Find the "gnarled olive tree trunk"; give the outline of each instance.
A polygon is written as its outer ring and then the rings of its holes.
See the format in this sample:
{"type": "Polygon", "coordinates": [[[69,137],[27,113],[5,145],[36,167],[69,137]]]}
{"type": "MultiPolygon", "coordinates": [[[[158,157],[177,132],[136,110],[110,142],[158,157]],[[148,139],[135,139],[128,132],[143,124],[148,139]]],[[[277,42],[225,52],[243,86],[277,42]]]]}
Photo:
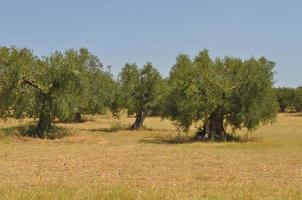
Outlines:
{"type": "Polygon", "coordinates": [[[39,115],[39,119],[38,124],[36,130],[36,136],[42,138],[44,137],[46,132],[50,130],[52,128],[52,124],[51,105],[51,97],[48,95],[44,93],[41,93],[40,99],[41,97],[43,101],[39,115]]]}
{"type": "Polygon", "coordinates": [[[33,81],[28,79],[25,77],[23,77],[22,80],[23,80],[22,83],[30,86],[38,90],[38,97],[41,100],[42,104],[39,115],[39,120],[34,134],[33,135],[34,137],[38,137],[42,138],[45,136],[45,132],[46,132],[52,128],[51,107],[51,95],[50,97],[51,91],[46,91],[33,81]]]}
{"type": "Polygon", "coordinates": [[[136,120],[135,121],[130,128],[130,130],[137,130],[141,128],[145,119],[145,116],[143,111],[139,112],[136,116],[136,120]]]}
{"type": "Polygon", "coordinates": [[[213,140],[218,138],[222,139],[225,137],[226,133],[223,125],[224,115],[223,110],[221,109],[216,109],[210,116],[206,121],[201,131],[201,132],[198,133],[197,138],[199,139],[206,140],[211,139],[213,140]]]}
{"type": "Polygon", "coordinates": [[[45,133],[46,132],[52,128],[51,117],[50,113],[43,111],[41,111],[39,117],[39,119],[37,127],[37,136],[41,138],[43,138],[45,133]]]}

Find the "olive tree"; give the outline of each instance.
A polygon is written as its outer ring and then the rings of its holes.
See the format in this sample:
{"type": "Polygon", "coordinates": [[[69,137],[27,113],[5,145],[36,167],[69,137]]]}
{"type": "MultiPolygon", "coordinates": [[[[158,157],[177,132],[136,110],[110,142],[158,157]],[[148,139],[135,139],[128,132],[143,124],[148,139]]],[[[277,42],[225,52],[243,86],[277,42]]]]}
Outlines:
{"type": "Polygon", "coordinates": [[[274,63],[262,57],[258,59],[251,58],[244,61],[238,58],[226,57],[223,59],[218,58],[214,60],[211,59],[207,50],[202,50],[193,60],[187,55],[179,55],[176,60],[176,64],[171,68],[169,80],[169,86],[163,102],[163,117],[172,119],[180,127],[186,132],[194,122],[202,124],[198,133],[200,138],[224,138],[226,134],[225,126],[228,125],[235,129],[239,129],[245,127],[250,130],[254,129],[262,123],[272,122],[275,118],[277,113],[277,104],[273,87],[274,63]]]}
{"type": "Polygon", "coordinates": [[[296,112],[301,112],[302,110],[302,87],[297,87],[295,90],[294,104],[296,112]]]}
{"type": "Polygon", "coordinates": [[[281,112],[285,112],[286,110],[291,108],[294,107],[295,101],[295,90],[294,88],[282,87],[278,87],[280,88],[275,88],[276,96],[277,96],[277,100],[279,104],[279,111],[281,112]]]}
{"type": "Polygon", "coordinates": [[[127,109],[128,115],[131,115],[135,114],[136,118],[130,129],[139,129],[143,124],[144,120],[146,116],[151,115],[158,111],[160,94],[161,90],[161,86],[163,81],[161,76],[159,72],[153,67],[151,63],[148,63],[141,68],[140,68],[135,64],[126,64],[122,69],[119,75],[118,80],[118,92],[114,103],[112,107],[113,113],[115,113],[120,109],[127,109]]]}
{"type": "Polygon", "coordinates": [[[9,48],[7,47],[0,47],[0,117],[13,117],[20,118],[26,115],[35,115],[34,107],[35,102],[33,96],[35,95],[35,91],[28,87],[24,87],[24,83],[27,82],[25,78],[31,69],[35,69],[38,64],[37,59],[28,48],[19,49],[14,47],[9,48]]]}
{"type": "Polygon", "coordinates": [[[76,62],[79,68],[81,76],[80,76],[77,84],[68,86],[63,94],[59,97],[57,101],[59,101],[56,112],[58,113],[58,117],[60,121],[65,122],[78,122],[82,121],[81,114],[101,114],[105,112],[106,108],[110,107],[113,97],[112,89],[115,83],[109,70],[104,70],[101,61],[97,57],[93,55],[85,48],[81,48],[79,51],[71,50],[68,51],[70,58],[73,62],[76,62]]]}
{"type": "Polygon", "coordinates": [[[85,76],[88,66],[93,66],[99,62],[94,62],[95,58],[88,53],[87,50],[81,49],[80,51],[70,50],[63,52],[53,52],[50,56],[41,58],[35,57],[29,49],[23,49],[2,47],[0,50],[0,102],[1,116],[11,116],[20,117],[29,116],[38,118],[38,124],[34,136],[40,137],[44,137],[45,133],[53,127],[52,121],[57,117],[61,118],[64,110],[69,110],[70,106],[66,102],[78,109],[79,104],[84,98],[81,94],[82,90],[86,87],[84,83],[87,82],[85,76]]]}

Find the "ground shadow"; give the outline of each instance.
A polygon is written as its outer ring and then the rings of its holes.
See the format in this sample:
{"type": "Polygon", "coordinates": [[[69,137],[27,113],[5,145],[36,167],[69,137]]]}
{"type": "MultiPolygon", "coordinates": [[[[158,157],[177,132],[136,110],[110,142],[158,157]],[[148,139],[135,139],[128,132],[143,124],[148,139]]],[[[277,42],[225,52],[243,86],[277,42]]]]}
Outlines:
{"type": "Polygon", "coordinates": [[[70,135],[65,128],[54,126],[49,130],[48,131],[43,133],[43,137],[38,137],[36,125],[31,124],[27,124],[25,125],[15,126],[3,128],[0,129],[0,138],[6,137],[9,136],[13,136],[28,137],[32,138],[49,139],[60,139],[69,135],[70,135]]]}
{"type": "Polygon", "coordinates": [[[65,128],[56,126],[54,125],[49,129],[46,131],[41,132],[41,131],[37,129],[36,125],[30,125],[28,126],[19,128],[19,133],[21,136],[34,138],[45,139],[51,139],[49,140],[56,139],[61,139],[65,137],[70,135],[70,134],[65,128]]]}
{"type": "Polygon", "coordinates": [[[96,120],[92,119],[82,119],[78,121],[63,121],[55,120],[56,123],[67,124],[81,124],[87,122],[93,122],[96,120]]]}
{"type": "Polygon", "coordinates": [[[108,128],[103,128],[91,129],[87,129],[85,128],[81,129],[82,131],[99,132],[108,132],[113,133],[111,132],[126,131],[148,131],[152,132],[155,131],[166,132],[170,130],[166,129],[155,129],[151,128],[143,127],[137,130],[134,130],[130,128],[130,125],[112,125],[112,127],[108,128]]]}
{"type": "Polygon", "coordinates": [[[116,132],[122,129],[117,129],[119,130],[112,128],[105,128],[91,129],[84,129],[86,128],[80,130],[84,131],[97,132],[111,132],[109,133],[114,132],[116,132]]]}
{"type": "Polygon", "coordinates": [[[181,141],[179,138],[175,137],[176,138],[170,137],[156,137],[148,139],[143,139],[139,140],[140,143],[155,144],[188,144],[192,143],[197,142],[194,138],[181,139],[181,141]]]}
{"type": "Polygon", "coordinates": [[[257,139],[253,137],[247,138],[236,136],[230,135],[232,134],[227,134],[225,138],[221,139],[222,138],[214,138],[214,140],[209,140],[211,139],[205,140],[201,140],[199,139],[195,136],[183,136],[179,135],[173,136],[158,136],[156,137],[143,139],[139,140],[140,143],[155,144],[182,144],[201,143],[220,143],[224,142],[237,143],[241,143],[252,142],[256,140],[257,139]]]}

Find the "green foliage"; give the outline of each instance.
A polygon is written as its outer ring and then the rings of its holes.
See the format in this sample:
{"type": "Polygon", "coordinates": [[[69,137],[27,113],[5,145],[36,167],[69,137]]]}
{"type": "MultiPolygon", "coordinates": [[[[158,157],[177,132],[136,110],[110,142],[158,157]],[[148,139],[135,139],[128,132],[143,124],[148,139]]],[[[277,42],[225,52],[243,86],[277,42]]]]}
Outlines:
{"type": "Polygon", "coordinates": [[[77,83],[69,86],[65,91],[57,100],[57,105],[56,110],[57,116],[60,121],[67,122],[74,122],[78,120],[79,114],[89,114],[104,113],[107,107],[109,107],[113,97],[112,93],[112,89],[115,83],[110,72],[111,71],[104,71],[102,65],[100,61],[97,57],[93,55],[86,49],[82,48],[78,52],[74,50],[69,50],[70,62],[73,62],[77,64],[79,68],[80,75],[79,79],[77,83]]]}
{"type": "Polygon", "coordinates": [[[295,89],[293,88],[287,88],[285,87],[283,88],[280,87],[275,89],[276,94],[278,103],[279,103],[279,108],[280,112],[285,112],[286,110],[287,109],[294,106],[295,102],[294,103],[295,95],[295,89]]]}
{"type": "Polygon", "coordinates": [[[282,112],[286,112],[284,111],[291,112],[301,112],[302,110],[302,87],[293,88],[283,87],[278,87],[280,88],[275,88],[275,92],[277,97],[277,100],[279,104],[279,111],[282,112]]]}
{"type": "Polygon", "coordinates": [[[214,62],[209,56],[207,50],[203,50],[192,60],[186,55],[179,55],[176,60],[176,64],[171,69],[169,81],[169,87],[165,95],[165,99],[163,107],[163,117],[169,118],[176,122],[178,126],[187,131],[193,122],[200,122],[205,123],[213,113],[219,112],[223,117],[225,123],[231,126],[235,129],[239,129],[245,127],[251,130],[255,128],[262,123],[270,122],[276,117],[277,109],[277,105],[272,87],[273,83],[273,71],[274,63],[263,58],[257,59],[253,58],[243,61],[240,58],[226,57],[222,59],[217,58],[214,62]]]}
{"type": "Polygon", "coordinates": [[[32,115],[34,114],[33,107],[34,103],[35,103],[33,98],[27,98],[34,95],[35,91],[31,90],[30,88],[22,87],[22,77],[29,73],[30,69],[36,70],[37,61],[30,50],[26,49],[18,49],[14,47],[10,48],[4,47],[0,47],[0,117],[6,117],[11,116],[19,118],[24,116],[25,114],[32,115]]]}
{"type": "Polygon", "coordinates": [[[294,103],[295,109],[297,112],[301,112],[302,110],[302,87],[298,87],[297,89],[296,87],[295,94],[294,103]]]}
{"type": "Polygon", "coordinates": [[[91,54],[88,50],[83,48],[78,51],[71,49],[64,52],[55,52],[47,57],[39,58],[33,55],[31,51],[27,49],[22,49],[2,47],[0,50],[0,116],[4,117],[9,116],[20,118],[26,116],[39,118],[38,129],[38,135],[43,136],[45,130],[51,129],[51,120],[58,118],[63,121],[72,121],[75,117],[77,113],[99,113],[104,112],[106,106],[109,106],[112,98],[111,89],[115,84],[109,71],[103,71],[101,63],[97,57],[91,54]]]}
{"type": "Polygon", "coordinates": [[[112,110],[114,114],[118,115],[119,112],[124,109],[127,109],[128,115],[137,114],[143,111],[147,115],[154,115],[159,112],[159,102],[160,96],[162,89],[163,80],[160,75],[158,71],[153,67],[151,63],[148,63],[142,67],[144,68],[140,68],[135,64],[126,64],[119,75],[116,98],[112,106],[112,110]]]}
{"type": "Polygon", "coordinates": [[[71,49],[64,52],[55,52],[49,56],[40,58],[34,55],[31,50],[25,48],[21,49],[14,47],[0,47],[0,117],[32,117],[39,118],[37,135],[43,136],[45,130],[52,128],[52,121],[56,118],[63,122],[79,121],[81,114],[89,114],[104,113],[109,106],[116,117],[126,109],[129,115],[136,114],[138,127],[142,125],[145,117],[152,115],[171,119],[186,132],[195,121],[204,124],[210,119],[222,117],[224,123],[230,125],[235,129],[245,127],[251,130],[263,123],[271,122],[275,118],[277,105],[275,99],[277,95],[281,111],[291,108],[297,111],[302,111],[302,88],[293,89],[289,88],[278,88],[273,91],[273,69],[275,64],[263,57],[258,59],[252,58],[246,60],[230,57],[211,59],[207,50],[200,51],[198,55],[193,59],[184,54],[177,56],[176,64],[172,67],[169,79],[163,79],[155,67],[150,62],[140,68],[135,64],[126,64],[118,76],[118,82],[114,81],[110,69],[104,70],[101,61],[94,55],[84,48],[77,50],[71,49]]]}

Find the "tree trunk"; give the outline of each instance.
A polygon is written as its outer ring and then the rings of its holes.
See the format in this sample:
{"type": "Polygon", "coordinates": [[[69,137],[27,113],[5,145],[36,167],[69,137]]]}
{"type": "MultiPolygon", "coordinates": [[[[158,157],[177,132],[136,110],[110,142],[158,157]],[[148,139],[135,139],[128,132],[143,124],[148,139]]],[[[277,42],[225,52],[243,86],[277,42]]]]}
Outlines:
{"type": "Polygon", "coordinates": [[[201,132],[198,133],[197,138],[198,139],[205,140],[212,139],[210,140],[220,139],[224,139],[226,135],[226,133],[223,124],[224,117],[223,112],[221,109],[218,109],[214,112],[213,112],[205,123],[201,131],[201,132]]]}
{"type": "Polygon", "coordinates": [[[75,122],[82,122],[81,113],[77,112],[75,115],[75,119],[74,117],[75,122]]]}
{"type": "Polygon", "coordinates": [[[130,128],[132,130],[136,130],[140,129],[143,124],[145,118],[144,113],[145,112],[138,112],[140,113],[136,115],[136,119],[135,121],[130,128]]]}
{"type": "Polygon", "coordinates": [[[44,137],[46,132],[50,130],[52,128],[51,113],[51,99],[48,94],[42,93],[41,94],[41,99],[43,102],[40,112],[38,124],[35,137],[45,138],[44,137]]]}
{"type": "Polygon", "coordinates": [[[45,136],[45,132],[46,132],[52,128],[51,120],[51,116],[50,113],[47,112],[42,110],[40,114],[37,128],[37,135],[35,136],[42,138],[45,136]]]}

